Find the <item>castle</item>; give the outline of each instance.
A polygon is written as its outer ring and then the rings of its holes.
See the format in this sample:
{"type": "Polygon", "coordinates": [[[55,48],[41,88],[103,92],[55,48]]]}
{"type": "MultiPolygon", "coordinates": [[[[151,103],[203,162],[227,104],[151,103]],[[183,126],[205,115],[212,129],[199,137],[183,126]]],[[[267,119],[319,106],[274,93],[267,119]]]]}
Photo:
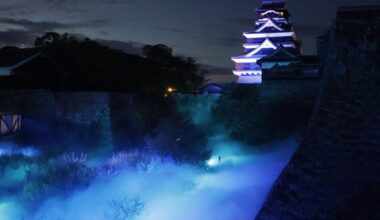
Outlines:
{"type": "MultiPolygon", "coordinates": [[[[231,58],[235,63],[235,68],[233,72],[235,75],[239,76],[238,83],[262,83],[262,66],[258,61],[266,56],[277,57],[281,53],[281,60],[284,57],[294,63],[301,62],[298,58],[302,54],[301,44],[294,33],[292,23],[289,19],[290,15],[285,6],[285,0],[263,0],[260,8],[256,10],[258,17],[255,23],[254,31],[250,32],[244,32],[243,34],[246,38],[246,44],[243,45],[244,49],[244,55],[231,58]]],[[[269,65],[275,65],[272,61],[269,65]]],[[[289,63],[287,60],[285,64],[289,63]]],[[[282,65],[280,62],[278,65],[282,65]]]]}

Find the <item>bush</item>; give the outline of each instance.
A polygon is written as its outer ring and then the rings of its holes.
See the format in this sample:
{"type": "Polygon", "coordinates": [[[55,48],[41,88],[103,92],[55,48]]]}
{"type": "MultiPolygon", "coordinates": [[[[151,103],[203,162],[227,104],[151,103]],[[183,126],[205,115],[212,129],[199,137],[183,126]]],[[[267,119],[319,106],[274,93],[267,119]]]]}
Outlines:
{"type": "Polygon", "coordinates": [[[314,105],[314,100],[306,98],[302,94],[300,95],[273,97],[266,98],[265,100],[260,97],[260,91],[258,86],[237,86],[228,93],[220,98],[213,110],[214,120],[224,126],[231,136],[238,140],[246,142],[251,145],[257,146],[287,138],[292,135],[298,132],[302,132],[306,127],[312,112],[314,105]]]}
{"type": "Polygon", "coordinates": [[[198,163],[202,162],[208,159],[210,155],[210,151],[207,146],[207,139],[206,135],[189,120],[178,114],[169,117],[163,120],[159,124],[156,129],[156,135],[152,139],[151,144],[156,151],[162,155],[167,156],[171,156],[174,160],[179,162],[198,163]]]}
{"type": "Polygon", "coordinates": [[[137,198],[133,199],[129,199],[126,194],[122,194],[122,195],[115,199],[112,199],[109,204],[110,208],[109,212],[105,214],[106,217],[113,220],[129,220],[133,219],[141,213],[144,208],[144,205],[137,198]]]}
{"type": "Polygon", "coordinates": [[[122,170],[126,168],[130,168],[130,167],[145,171],[147,171],[150,167],[151,166],[154,159],[152,155],[148,153],[136,150],[132,150],[130,151],[122,151],[117,153],[113,155],[111,159],[107,161],[106,162],[101,168],[102,173],[106,175],[111,175],[116,174],[116,175],[122,170]]]}
{"type": "Polygon", "coordinates": [[[86,187],[90,184],[93,179],[97,176],[97,172],[95,168],[89,167],[85,164],[86,157],[84,155],[78,156],[74,154],[65,155],[62,164],[55,160],[50,161],[46,160],[42,160],[31,169],[27,171],[27,178],[23,189],[24,195],[28,198],[33,200],[38,199],[43,199],[44,197],[56,194],[66,195],[74,190],[86,187]]]}

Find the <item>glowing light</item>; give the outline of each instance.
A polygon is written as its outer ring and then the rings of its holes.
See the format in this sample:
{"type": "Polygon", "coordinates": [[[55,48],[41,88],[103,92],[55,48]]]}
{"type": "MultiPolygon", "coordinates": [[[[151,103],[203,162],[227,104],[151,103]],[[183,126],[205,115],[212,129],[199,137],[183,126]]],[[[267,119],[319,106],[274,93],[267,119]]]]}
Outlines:
{"type": "Polygon", "coordinates": [[[257,76],[257,75],[261,76],[262,72],[261,70],[257,71],[243,70],[239,71],[235,70],[233,71],[234,75],[241,76],[246,76],[250,75],[253,76],[257,76]]]}
{"type": "MultiPolygon", "coordinates": [[[[237,63],[255,63],[260,59],[256,58],[239,58],[237,57],[235,58],[236,57],[232,58],[233,61],[237,63]]],[[[261,56],[260,58],[262,58],[261,56]]]]}
{"type": "Polygon", "coordinates": [[[173,93],[177,91],[176,89],[172,87],[168,87],[167,90],[168,93],[173,93]]]}
{"type": "Polygon", "coordinates": [[[32,147],[28,147],[21,149],[17,152],[25,156],[26,157],[33,157],[38,156],[40,152],[34,148],[32,147]]]}
{"type": "Polygon", "coordinates": [[[239,76],[238,82],[236,83],[243,84],[257,84],[262,83],[262,79],[261,75],[256,75],[254,76],[239,76]]]}
{"type": "Polygon", "coordinates": [[[294,32],[281,32],[279,33],[243,33],[243,35],[247,38],[255,38],[253,39],[260,38],[264,38],[281,37],[291,37],[295,38],[295,36],[294,32]]]}
{"type": "Polygon", "coordinates": [[[206,162],[207,166],[211,167],[215,167],[219,165],[219,159],[217,157],[213,157],[211,158],[207,161],[206,162]]]}
{"type": "Polygon", "coordinates": [[[256,29],[252,32],[244,32],[243,34],[247,39],[247,43],[242,45],[245,49],[245,55],[230,58],[236,63],[233,73],[239,77],[238,83],[245,83],[250,84],[261,83],[261,72],[256,72],[262,68],[251,64],[256,64],[258,60],[272,53],[280,45],[289,48],[294,48],[294,52],[298,49],[296,43],[297,39],[291,25],[282,26],[283,23],[290,24],[286,16],[286,12],[282,11],[276,11],[275,8],[260,8],[260,18],[255,21],[256,25],[256,29]],[[239,65],[241,64],[250,64],[248,65],[239,65]]]}
{"type": "MultiPolygon", "coordinates": [[[[279,12],[277,12],[274,10],[267,10],[267,11],[261,14],[263,16],[270,13],[277,14],[278,16],[279,12]]],[[[281,11],[281,13],[282,13],[282,12],[281,11]]]]}
{"type": "Polygon", "coordinates": [[[177,92],[177,89],[173,87],[169,86],[169,88],[168,86],[163,96],[164,97],[166,98],[167,97],[171,94],[177,92]]]}
{"type": "MultiPolygon", "coordinates": [[[[255,44],[245,44],[242,46],[246,49],[255,49],[261,45],[255,44]]],[[[280,45],[284,46],[282,47],[287,47],[296,48],[296,45],[293,43],[284,43],[280,45]]]]}

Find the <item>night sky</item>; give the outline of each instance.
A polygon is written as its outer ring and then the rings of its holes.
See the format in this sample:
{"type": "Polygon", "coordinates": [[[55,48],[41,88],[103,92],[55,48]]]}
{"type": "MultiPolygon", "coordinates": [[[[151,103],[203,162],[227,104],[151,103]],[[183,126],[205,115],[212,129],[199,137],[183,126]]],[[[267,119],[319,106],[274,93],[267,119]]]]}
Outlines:
{"type": "MultiPolygon", "coordinates": [[[[137,52],[139,47],[143,44],[155,44],[162,43],[172,47],[177,54],[195,57],[198,62],[220,68],[232,68],[233,64],[230,60],[231,55],[241,55],[243,39],[242,32],[252,30],[255,14],[254,9],[260,5],[261,0],[14,0],[10,1],[2,1],[0,8],[0,45],[29,46],[36,36],[48,31],[65,32],[84,35],[129,52],[137,52]]],[[[337,7],[341,5],[378,4],[380,0],[289,0],[287,6],[292,15],[295,31],[303,42],[305,53],[310,54],[315,52],[315,37],[323,33],[330,24],[335,14],[337,7]]]]}

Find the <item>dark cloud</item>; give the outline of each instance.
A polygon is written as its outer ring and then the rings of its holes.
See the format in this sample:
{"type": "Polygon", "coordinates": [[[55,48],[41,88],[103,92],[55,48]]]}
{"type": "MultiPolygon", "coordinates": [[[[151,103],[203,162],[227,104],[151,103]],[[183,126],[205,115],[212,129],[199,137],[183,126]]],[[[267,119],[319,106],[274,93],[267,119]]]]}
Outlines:
{"type": "Polygon", "coordinates": [[[222,75],[231,74],[231,68],[226,68],[218,67],[210,65],[201,65],[201,68],[207,71],[208,73],[208,75],[222,75]]]}
{"type": "Polygon", "coordinates": [[[0,23],[5,24],[9,24],[14,25],[27,29],[31,31],[39,31],[54,30],[66,28],[70,25],[56,22],[37,22],[25,19],[21,19],[5,18],[0,18],[0,23]]]}
{"type": "Polygon", "coordinates": [[[237,44],[242,44],[243,40],[242,36],[240,35],[233,36],[231,35],[223,35],[225,36],[215,35],[217,36],[210,37],[207,41],[208,44],[212,45],[225,47],[229,47],[233,46],[237,44]]]}
{"type": "Polygon", "coordinates": [[[238,24],[243,25],[252,24],[254,21],[254,19],[246,17],[242,17],[241,15],[241,17],[229,19],[225,19],[225,23],[226,22],[233,24],[238,24]]]}
{"type": "Polygon", "coordinates": [[[5,24],[9,24],[19,26],[28,30],[36,32],[51,31],[70,28],[94,27],[96,27],[104,25],[108,23],[108,20],[92,20],[87,22],[81,23],[64,23],[49,21],[38,21],[38,22],[25,19],[2,18],[1,18],[0,19],[0,23],[5,24]]]}
{"type": "Polygon", "coordinates": [[[232,73],[232,69],[230,68],[224,68],[208,65],[202,65],[202,68],[206,70],[208,72],[205,76],[206,80],[209,82],[220,83],[231,82],[235,80],[236,76],[235,77],[232,73]]]}
{"type": "Polygon", "coordinates": [[[23,16],[30,15],[34,13],[34,10],[27,7],[22,6],[18,5],[8,6],[10,5],[1,5],[0,8],[0,13],[3,14],[8,14],[12,16],[23,16]]]}
{"type": "MultiPolygon", "coordinates": [[[[55,4],[74,3],[79,1],[77,0],[42,0],[45,2],[55,4]]],[[[128,0],[104,0],[101,2],[112,4],[117,4],[129,2],[128,0]]],[[[86,2],[91,2],[91,0],[87,0],[88,1],[86,2]]],[[[86,0],[79,0],[82,1],[86,1],[86,0]]],[[[94,2],[93,0],[92,2],[94,2]]]]}
{"type": "Polygon", "coordinates": [[[5,31],[0,31],[0,45],[1,47],[6,46],[14,46],[31,45],[37,35],[35,33],[28,31],[12,29],[9,29],[5,31]]]}
{"type": "Polygon", "coordinates": [[[15,28],[11,28],[4,30],[0,31],[0,45],[3,46],[7,45],[16,46],[25,46],[32,45],[35,38],[41,35],[46,32],[59,31],[64,31],[65,29],[72,28],[98,27],[107,23],[107,20],[93,20],[83,23],[63,23],[51,21],[44,21],[38,22],[25,19],[0,18],[0,24],[5,24],[15,26],[15,28]]]}
{"type": "MultiPolygon", "coordinates": [[[[261,0],[215,0],[211,1],[197,0],[184,1],[172,0],[14,0],[8,1],[4,0],[0,6],[0,37],[4,36],[4,40],[0,39],[0,42],[9,42],[14,34],[16,43],[26,43],[31,41],[35,36],[48,31],[76,33],[85,35],[95,39],[107,39],[110,46],[116,48],[137,53],[136,44],[131,42],[140,42],[150,44],[164,43],[171,47],[179,54],[192,56],[201,62],[216,66],[233,68],[233,64],[230,60],[231,55],[239,55],[243,50],[242,45],[245,39],[240,34],[244,31],[253,31],[256,13],[254,8],[259,7],[261,0]],[[24,36],[25,42],[21,41],[24,36]]],[[[293,0],[288,2],[287,7],[292,15],[291,19],[294,23],[294,29],[299,37],[304,43],[304,48],[307,53],[315,53],[315,38],[324,33],[326,28],[330,26],[336,12],[337,7],[341,5],[379,4],[379,0],[293,0]]]]}
{"type": "Polygon", "coordinates": [[[163,31],[178,33],[186,32],[186,30],[177,28],[169,27],[158,27],[154,29],[159,29],[163,31]]]}
{"type": "Polygon", "coordinates": [[[140,55],[142,54],[142,49],[145,45],[145,44],[134,42],[126,42],[113,40],[97,39],[98,42],[102,44],[111,48],[120,50],[126,53],[140,55]]]}
{"type": "Polygon", "coordinates": [[[21,9],[21,7],[15,6],[0,6],[0,12],[7,12],[15,10],[17,10],[21,9]]]}

